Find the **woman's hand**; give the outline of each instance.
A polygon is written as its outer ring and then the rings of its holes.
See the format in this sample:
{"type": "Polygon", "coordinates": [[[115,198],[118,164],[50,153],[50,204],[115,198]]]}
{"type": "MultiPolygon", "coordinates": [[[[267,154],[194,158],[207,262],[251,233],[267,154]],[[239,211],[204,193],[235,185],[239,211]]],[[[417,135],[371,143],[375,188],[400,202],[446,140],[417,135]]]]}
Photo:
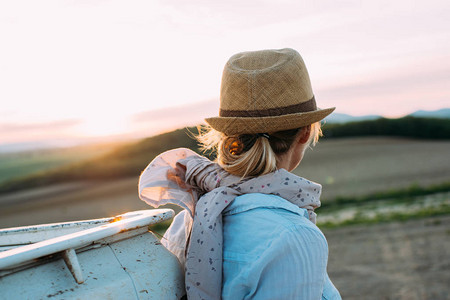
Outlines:
{"type": "Polygon", "coordinates": [[[181,188],[189,192],[191,191],[191,187],[190,186],[186,184],[185,179],[186,167],[182,165],[178,164],[176,168],[167,170],[167,179],[175,183],[181,188]]]}

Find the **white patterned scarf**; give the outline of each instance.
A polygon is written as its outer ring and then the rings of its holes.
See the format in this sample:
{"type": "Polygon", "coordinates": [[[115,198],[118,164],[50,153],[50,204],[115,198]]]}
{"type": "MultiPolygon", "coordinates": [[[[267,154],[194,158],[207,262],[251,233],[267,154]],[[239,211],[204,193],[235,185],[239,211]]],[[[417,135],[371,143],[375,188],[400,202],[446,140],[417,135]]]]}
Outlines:
{"type": "Polygon", "coordinates": [[[186,209],[176,216],[162,240],[163,245],[178,257],[185,270],[185,282],[188,299],[220,299],[222,284],[222,248],[223,242],[222,219],[222,211],[239,195],[250,193],[259,193],[277,195],[298,206],[308,210],[310,220],[315,223],[316,215],[313,210],[320,206],[321,185],[297,176],[283,169],[254,178],[242,180],[238,177],[229,174],[216,164],[188,149],[180,148],[165,152],[156,157],[146,168],[139,178],[139,197],[154,208],[171,203],[186,209]]]}

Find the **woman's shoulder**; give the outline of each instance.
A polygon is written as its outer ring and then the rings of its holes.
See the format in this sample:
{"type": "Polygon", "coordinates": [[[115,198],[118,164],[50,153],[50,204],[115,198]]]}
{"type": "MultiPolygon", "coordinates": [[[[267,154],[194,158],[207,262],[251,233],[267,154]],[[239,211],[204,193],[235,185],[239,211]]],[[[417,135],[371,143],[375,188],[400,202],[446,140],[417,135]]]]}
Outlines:
{"type": "Polygon", "coordinates": [[[236,197],[234,201],[223,211],[224,221],[228,223],[233,222],[252,224],[257,224],[257,228],[263,228],[267,229],[276,227],[276,230],[282,230],[278,227],[283,227],[288,230],[292,227],[310,227],[319,230],[308,218],[308,211],[276,195],[257,193],[250,193],[236,197]]]}
{"type": "Polygon", "coordinates": [[[269,249],[280,246],[286,242],[294,249],[305,246],[305,241],[315,241],[307,245],[321,245],[327,247],[325,238],[319,228],[308,219],[306,209],[301,208],[277,196],[260,194],[246,194],[235,199],[226,212],[223,217],[224,241],[224,252],[231,256],[236,252],[249,254],[249,260],[261,255],[269,249]]]}

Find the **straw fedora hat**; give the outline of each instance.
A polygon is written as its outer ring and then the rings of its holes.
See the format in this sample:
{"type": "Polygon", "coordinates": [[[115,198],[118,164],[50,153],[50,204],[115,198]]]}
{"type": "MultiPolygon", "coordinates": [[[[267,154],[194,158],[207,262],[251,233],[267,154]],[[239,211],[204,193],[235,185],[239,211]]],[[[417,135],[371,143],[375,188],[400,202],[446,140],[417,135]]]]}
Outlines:
{"type": "Polygon", "coordinates": [[[289,48],[284,49],[243,52],[232,56],[225,65],[222,78],[220,96],[220,109],[219,116],[204,119],[212,128],[229,136],[234,135],[260,133],[267,133],[303,127],[321,120],[334,111],[335,108],[319,109],[317,108],[308,73],[304,61],[298,52],[289,48]]]}

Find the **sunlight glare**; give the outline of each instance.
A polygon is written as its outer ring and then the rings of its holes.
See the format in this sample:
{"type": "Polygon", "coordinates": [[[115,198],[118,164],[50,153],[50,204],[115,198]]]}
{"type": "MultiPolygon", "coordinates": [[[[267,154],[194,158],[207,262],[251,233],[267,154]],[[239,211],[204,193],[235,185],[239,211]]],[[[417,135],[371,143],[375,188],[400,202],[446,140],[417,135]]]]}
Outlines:
{"type": "Polygon", "coordinates": [[[79,134],[86,137],[91,137],[110,136],[123,134],[127,132],[128,126],[126,118],[123,116],[120,117],[108,115],[99,115],[84,119],[78,128],[79,130],[79,134]]]}

